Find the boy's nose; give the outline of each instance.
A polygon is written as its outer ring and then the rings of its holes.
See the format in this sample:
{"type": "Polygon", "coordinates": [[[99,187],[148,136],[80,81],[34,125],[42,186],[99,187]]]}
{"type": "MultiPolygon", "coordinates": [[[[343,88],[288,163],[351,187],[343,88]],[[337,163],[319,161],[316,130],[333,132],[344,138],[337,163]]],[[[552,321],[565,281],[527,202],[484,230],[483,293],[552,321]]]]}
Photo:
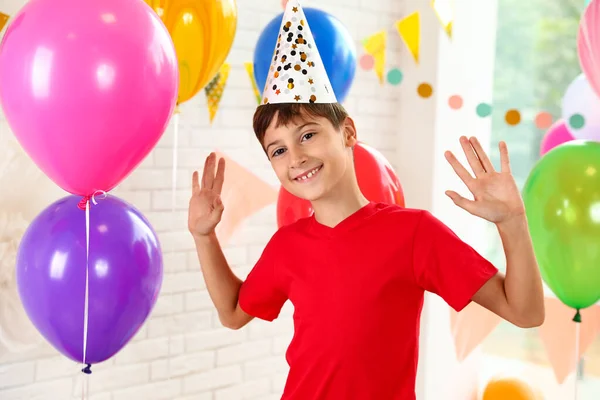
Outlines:
{"type": "Polygon", "coordinates": [[[308,158],[307,157],[303,152],[299,151],[290,151],[291,159],[291,163],[290,167],[292,168],[296,168],[301,167],[306,163],[308,158]]]}

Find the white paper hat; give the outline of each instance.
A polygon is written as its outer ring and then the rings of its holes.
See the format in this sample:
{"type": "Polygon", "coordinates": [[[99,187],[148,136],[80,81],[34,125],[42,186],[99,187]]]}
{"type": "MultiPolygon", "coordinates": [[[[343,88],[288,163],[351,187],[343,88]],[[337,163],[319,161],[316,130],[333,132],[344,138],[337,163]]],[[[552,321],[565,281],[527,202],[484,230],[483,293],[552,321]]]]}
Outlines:
{"type": "Polygon", "coordinates": [[[284,13],[279,35],[263,93],[263,104],[300,103],[336,103],[337,99],[331,85],[303,10],[298,0],[289,0],[284,13]]]}

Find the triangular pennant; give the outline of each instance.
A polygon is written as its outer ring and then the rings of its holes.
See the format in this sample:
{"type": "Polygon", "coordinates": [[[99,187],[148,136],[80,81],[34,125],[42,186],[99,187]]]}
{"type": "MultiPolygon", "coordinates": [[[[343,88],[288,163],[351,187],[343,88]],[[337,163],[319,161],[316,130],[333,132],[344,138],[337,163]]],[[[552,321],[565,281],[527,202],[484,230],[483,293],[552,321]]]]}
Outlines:
{"type": "Polygon", "coordinates": [[[254,64],[250,62],[249,62],[244,63],[244,64],[251,83],[254,95],[257,101],[257,104],[260,105],[261,101],[261,95],[257,86],[257,85],[254,72],[254,64]]]}
{"type": "Polygon", "coordinates": [[[576,328],[579,323],[579,352],[578,359],[583,355],[598,335],[600,331],[600,306],[594,306],[580,311],[582,323],[572,322],[575,311],[555,298],[545,298],[545,322],[539,327],[539,335],[548,355],[548,359],[552,367],[558,383],[562,384],[569,374],[575,370],[576,364],[576,328]]]}
{"type": "Polygon", "coordinates": [[[226,244],[245,219],[272,203],[276,202],[278,194],[277,190],[266,182],[221,152],[217,151],[217,157],[225,159],[225,176],[224,183],[222,188],[221,197],[224,207],[222,219],[216,229],[216,233],[221,243],[226,244]]]}
{"type": "Polygon", "coordinates": [[[374,61],[375,61],[374,68],[377,75],[381,84],[384,84],[384,79],[385,61],[386,49],[387,33],[384,29],[384,31],[378,32],[363,40],[362,44],[366,52],[373,57],[374,61]]]}
{"type": "Polygon", "coordinates": [[[436,14],[441,25],[444,30],[450,39],[452,37],[452,33],[454,17],[454,7],[453,0],[431,0],[431,6],[436,14]]]}
{"type": "Polygon", "coordinates": [[[501,321],[500,317],[486,309],[476,303],[472,302],[459,313],[451,309],[451,330],[454,340],[457,359],[461,362],[465,360],[473,350],[479,346],[484,340],[497,326],[501,321]]]}
{"type": "Polygon", "coordinates": [[[395,24],[399,34],[403,40],[408,49],[411,53],[416,63],[419,63],[420,35],[420,14],[418,10],[403,19],[399,20],[395,24]]]}
{"type": "Polygon", "coordinates": [[[3,29],[9,19],[9,17],[8,15],[1,12],[0,13],[0,31],[3,29]]]}
{"type": "Polygon", "coordinates": [[[219,70],[219,72],[215,76],[208,84],[205,88],[205,92],[207,99],[207,106],[208,106],[210,122],[212,122],[218,110],[219,106],[226,84],[229,74],[230,68],[230,64],[224,63],[219,70]]]}

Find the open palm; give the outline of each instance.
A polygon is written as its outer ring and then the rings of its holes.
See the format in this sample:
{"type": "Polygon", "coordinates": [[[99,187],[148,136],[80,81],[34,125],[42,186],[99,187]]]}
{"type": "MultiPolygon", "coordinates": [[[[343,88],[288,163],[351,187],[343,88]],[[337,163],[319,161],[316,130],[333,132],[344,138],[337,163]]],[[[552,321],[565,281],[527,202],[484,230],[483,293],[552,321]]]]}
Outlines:
{"type": "Polygon", "coordinates": [[[447,151],[445,155],[448,162],[473,195],[473,200],[468,199],[453,191],[446,191],[447,195],[453,200],[455,204],[472,214],[497,224],[508,220],[516,216],[522,216],[525,211],[524,205],[519,190],[511,173],[507,146],[505,142],[500,142],[499,147],[501,163],[501,168],[499,172],[495,170],[491,162],[476,138],[467,139],[466,137],[461,137],[460,142],[469,164],[475,176],[473,177],[451,152],[447,151]]]}
{"type": "Polygon", "coordinates": [[[212,152],[206,159],[203,171],[202,182],[199,182],[197,170],[193,173],[192,182],[192,195],[189,202],[188,223],[188,228],[194,237],[208,235],[212,233],[221,219],[224,208],[221,198],[221,192],[224,180],[225,161],[222,157],[219,161],[215,173],[216,159],[216,155],[212,152]]]}

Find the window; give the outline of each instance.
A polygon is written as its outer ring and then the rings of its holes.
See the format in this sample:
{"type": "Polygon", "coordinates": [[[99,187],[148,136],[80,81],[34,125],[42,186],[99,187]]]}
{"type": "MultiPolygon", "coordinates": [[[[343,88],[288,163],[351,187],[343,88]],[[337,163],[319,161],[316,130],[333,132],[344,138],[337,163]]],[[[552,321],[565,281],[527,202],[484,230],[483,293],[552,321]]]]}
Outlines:
{"type": "MultiPolygon", "coordinates": [[[[498,0],[498,19],[493,100],[491,154],[494,165],[500,166],[497,143],[503,139],[508,145],[513,173],[521,189],[539,156],[539,147],[546,130],[537,128],[534,122],[535,115],[541,111],[548,111],[556,119],[560,117],[562,96],[571,81],[581,73],[577,57],[576,40],[578,26],[585,0],[498,0]],[[522,115],[521,123],[515,126],[508,125],[503,117],[509,109],[518,109],[522,115]]],[[[518,373],[522,379],[544,391],[545,400],[562,400],[573,397],[573,373],[561,386],[557,383],[544,348],[536,329],[523,330],[503,321],[483,343],[486,376],[502,373],[518,373]]],[[[580,369],[579,400],[597,399],[600,388],[600,338],[587,351],[580,369]]],[[[505,268],[505,262],[497,230],[490,223],[488,248],[485,255],[501,269],[505,268]]]]}

